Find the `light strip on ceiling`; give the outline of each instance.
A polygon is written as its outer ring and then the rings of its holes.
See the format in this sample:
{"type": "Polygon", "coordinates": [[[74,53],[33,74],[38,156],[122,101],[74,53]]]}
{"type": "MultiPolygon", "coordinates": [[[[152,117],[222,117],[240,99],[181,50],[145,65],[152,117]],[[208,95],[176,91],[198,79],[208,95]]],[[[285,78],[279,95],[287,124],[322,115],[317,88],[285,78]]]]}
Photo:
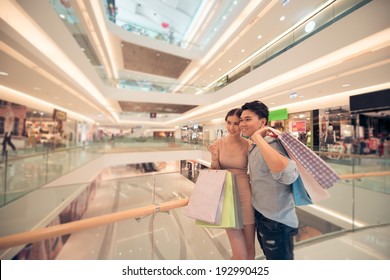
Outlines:
{"type": "Polygon", "coordinates": [[[23,100],[24,105],[25,104],[27,103],[36,104],[37,107],[33,109],[42,109],[43,111],[50,112],[55,108],[59,109],[62,111],[66,112],[69,117],[74,119],[77,120],[82,120],[86,121],[90,123],[95,123],[95,121],[83,115],[79,114],[67,109],[57,105],[47,102],[31,96],[25,93],[0,85],[0,92],[2,92],[2,94],[7,95],[7,94],[11,96],[13,100],[17,99],[19,100],[23,100]]]}
{"type": "Polygon", "coordinates": [[[110,105],[95,86],[73,62],[62,52],[48,35],[44,33],[34,20],[30,19],[29,15],[24,10],[17,6],[17,3],[9,0],[2,0],[1,18],[7,18],[7,23],[19,33],[23,37],[33,45],[39,51],[50,60],[55,63],[63,72],[67,74],[69,78],[79,84],[82,88],[109,111],[116,120],[117,116],[113,112],[110,105]]]}
{"type": "MultiPolygon", "coordinates": [[[[318,8],[309,14],[304,17],[298,22],[294,25],[268,43],[254,53],[244,60],[228,71],[227,72],[220,76],[208,85],[207,84],[206,88],[209,87],[216,85],[214,84],[223,77],[228,75],[245,64],[249,62],[255,57],[269,47],[291,32],[310,18],[318,13],[323,9],[334,2],[336,0],[329,0],[318,8]]],[[[212,61],[207,63],[211,65],[215,62],[218,57],[212,61]]],[[[243,32],[239,34],[244,36],[243,32]]]]}
{"type": "MultiPolygon", "coordinates": [[[[342,77],[347,77],[351,75],[371,69],[390,64],[390,59],[386,59],[388,60],[379,61],[379,62],[358,68],[356,68],[350,71],[345,72],[339,75],[335,75],[324,79],[313,81],[315,82],[309,83],[305,83],[301,86],[297,87],[294,87],[294,91],[300,92],[301,91],[307,88],[313,87],[317,85],[322,85],[320,84],[328,83],[334,80],[336,80],[342,77]]],[[[263,100],[268,100],[276,97],[285,95],[287,91],[283,91],[270,95],[265,96],[267,97],[263,97],[263,100]]],[[[383,89],[383,85],[379,85],[380,88],[383,89]]],[[[303,101],[299,101],[301,105],[303,101]]],[[[379,86],[375,86],[376,89],[379,86]]],[[[336,94],[340,94],[338,93],[335,93],[332,95],[336,94]]],[[[367,87],[366,89],[363,90],[367,90],[367,87]]],[[[361,90],[358,91],[361,92],[361,90]]],[[[291,105],[295,103],[290,104],[291,105]]],[[[365,91],[368,92],[370,91],[365,91]]]]}
{"type": "MultiPolygon", "coordinates": [[[[57,78],[38,66],[30,60],[18,52],[2,42],[0,42],[0,49],[19,62],[29,68],[38,73],[47,79],[51,81],[57,85],[73,95],[76,98],[87,104],[89,106],[93,108],[97,111],[100,111],[100,108],[99,108],[92,102],[75,91],[67,85],[57,78]]],[[[110,116],[108,117],[112,119],[110,116]]]]}
{"type": "Polygon", "coordinates": [[[183,78],[182,83],[185,84],[190,84],[189,80],[194,79],[194,76],[199,70],[201,66],[211,63],[209,60],[225,45],[231,38],[230,37],[235,33],[237,28],[239,28],[242,23],[248,15],[252,13],[255,8],[259,5],[262,0],[252,0],[245,8],[244,10],[235,20],[223,34],[220,38],[207,53],[197,65],[183,78]]]}
{"type": "Polygon", "coordinates": [[[340,92],[310,100],[300,101],[297,103],[292,103],[273,107],[269,110],[276,110],[284,108],[288,105],[288,113],[300,112],[308,110],[312,110],[313,108],[317,108],[320,103],[322,108],[333,106],[336,104],[341,104],[342,100],[346,100],[346,102],[349,102],[349,96],[357,95],[371,92],[378,91],[390,88],[390,83],[384,83],[373,86],[358,89],[344,92],[340,92]]]}
{"type": "Polygon", "coordinates": [[[347,57],[351,57],[358,53],[366,52],[377,47],[378,45],[383,46],[388,45],[390,41],[390,28],[369,36],[362,40],[354,43],[348,46],[326,55],[313,61],[291,70],[292,71],[287,72],[242,91],[242,92],[233,96],[226,98],[208,106],[192,111],[189,113],[173,120],[168,121],[167,123],[173,123],[179,121],[185,120],[210,111],[214,111],[219,108],[239,101],[273,88],[277,86],[282,85],[325,69],[338,64],[347,57]]]}
{"type": "MultiPolygon", "coordinates": [[[[102,10],[102,5],[101,1],[90,1],[91,6],[97,23],[99,32],[102,38],[107,49],[108,56],[110,56],[108,61],[105,54],[101,46],[97,37],[97,30],[94,29],[93,24],[90,24],[88,27],[93,38],[95,45],[98,46],[99,51],[100,55],[103,59],[105,67],[111,73],[108,73],[110,78],[114,79],[118,79],[118,67],[115,62],[117,61],[111,56],[114,54],[113,48],[109,39],[108,36],[109,33],[106,27],[105,21],[104,14],[102,10]]],[[[88,21],[86,22],[92,22],[84,4],[83,1],[79,0],[77,2],[81,9],[83,17],[88,21]]]]}
{"type": "Polygon", "coordinates": [[[184,44],[187,44],[187,42],[191,42],[194,38],[194,36],[198,33],[201,26],[204,22],[205,18],[207,18],[209,15],[211,9],[215,3],[215,1],[203,0],[196,14],[193,19],[189,28],[185,35],[183,36],[183,40],[184,44]]]}

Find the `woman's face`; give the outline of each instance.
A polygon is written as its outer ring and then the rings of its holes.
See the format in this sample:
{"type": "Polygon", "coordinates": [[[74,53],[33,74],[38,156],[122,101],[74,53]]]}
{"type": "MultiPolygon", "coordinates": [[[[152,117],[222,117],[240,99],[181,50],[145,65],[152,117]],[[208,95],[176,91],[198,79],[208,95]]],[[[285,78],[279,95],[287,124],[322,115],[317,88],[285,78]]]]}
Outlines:
{"type": "Polygon", "coordinates": [[[243,136],[247,137],[251,137],[256,131],[265,126],[265,118],[259,119],[259,117],[254,113],[250,110],[244,110],[241,115],[240,122],[240,126],[243,136]]]}
{"type": "Polygon", "coordinates": [[[228,116],[226,122],[226,128],[229,134],[232,135],[240,135],[241,130],[240,129],[239,127],[240,121],[239,117],[238,117],[235,115],[231,116],[228,116]]]}

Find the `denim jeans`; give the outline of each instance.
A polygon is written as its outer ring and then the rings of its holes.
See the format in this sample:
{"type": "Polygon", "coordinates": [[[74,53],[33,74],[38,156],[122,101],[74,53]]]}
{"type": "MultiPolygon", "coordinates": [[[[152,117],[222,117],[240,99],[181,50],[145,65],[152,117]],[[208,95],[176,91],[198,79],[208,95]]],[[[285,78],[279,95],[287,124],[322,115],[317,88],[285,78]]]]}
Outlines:
{"type": "Polygon", "coordinates": [[[294,260],[294,255],[293,251],[294,249],[294,245],[293,236],[298,233],[298,229],[290,227],[286,225],[267,218],[262,215],[262,214],[255,210],[255,215],[257,235],[258,240],[261,247],[267,260],[294,260]]]}

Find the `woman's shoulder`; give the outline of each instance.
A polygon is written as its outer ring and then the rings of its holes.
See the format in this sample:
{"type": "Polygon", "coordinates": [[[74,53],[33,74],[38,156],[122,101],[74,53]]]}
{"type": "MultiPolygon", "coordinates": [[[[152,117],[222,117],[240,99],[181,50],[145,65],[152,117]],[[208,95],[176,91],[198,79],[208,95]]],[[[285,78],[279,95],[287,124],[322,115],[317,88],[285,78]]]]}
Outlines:
{"type": "Polygon", "coordinates": [[[242,137],[241,140],[243,144],[244,142],[244,146],[245,144],[249,152],[249,148],[250,149],[252,145],[252,141],[246,138],[242,137]]]}

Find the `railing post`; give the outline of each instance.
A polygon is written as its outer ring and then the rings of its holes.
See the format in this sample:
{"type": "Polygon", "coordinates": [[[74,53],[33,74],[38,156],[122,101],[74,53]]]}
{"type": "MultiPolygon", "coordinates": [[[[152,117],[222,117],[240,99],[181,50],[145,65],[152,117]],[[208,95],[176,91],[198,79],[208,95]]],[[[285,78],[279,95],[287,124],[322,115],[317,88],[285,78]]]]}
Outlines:
{"type": "MultiPolygon", "coordinates": [[[[356,230],[355,229],[355,225],[354,227],[355,221],[355,179],[352,179],[352,231],[356,230]]],[[[352,174],[355,174],[355,161],[353,156],[352,161],[352,174]]]]}
{"type": "Polygon", "coordinates": [[[3,155],[2,155],[4,158],[4,204],[6,203],[7,199],[7,192],[8,186],[7,182],[8,174],[8,152],[9,151],[5,150],[3,155]]]}

